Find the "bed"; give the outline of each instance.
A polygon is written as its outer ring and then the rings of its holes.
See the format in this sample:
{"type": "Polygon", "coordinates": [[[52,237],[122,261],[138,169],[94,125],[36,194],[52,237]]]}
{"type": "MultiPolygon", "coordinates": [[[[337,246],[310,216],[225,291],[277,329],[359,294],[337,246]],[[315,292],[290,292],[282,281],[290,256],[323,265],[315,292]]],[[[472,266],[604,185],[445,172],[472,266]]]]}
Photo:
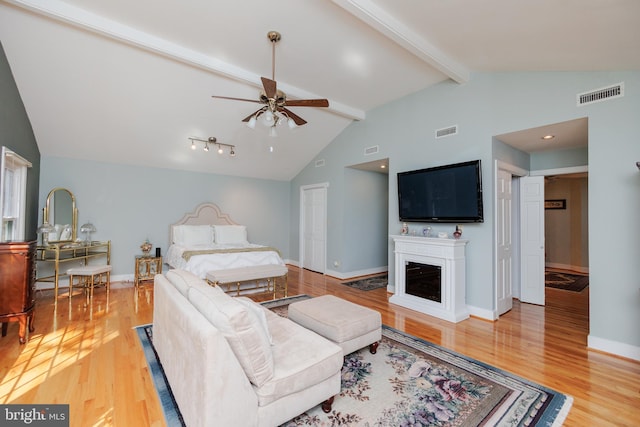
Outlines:
{"type": "MultiPolygon", "coordinates": [[[[278,249],[249,242],[246,227],[235,222],[214,203],[203,203],[196,207],[194,211],[187,213],[178,221],[170,225],[169,233],[170,243],[163,261],[171,267],[188,271],[205,280],[208,274],[242,268],[274,265],[285,266],[278,249]]],[[[252,280],[253,285],[243,284],[242,290],[239,283],[233,283],[236,293],[261,290],[268,287],[275,291],[276,284],[266,279],[262,281],[252,280]]]]}

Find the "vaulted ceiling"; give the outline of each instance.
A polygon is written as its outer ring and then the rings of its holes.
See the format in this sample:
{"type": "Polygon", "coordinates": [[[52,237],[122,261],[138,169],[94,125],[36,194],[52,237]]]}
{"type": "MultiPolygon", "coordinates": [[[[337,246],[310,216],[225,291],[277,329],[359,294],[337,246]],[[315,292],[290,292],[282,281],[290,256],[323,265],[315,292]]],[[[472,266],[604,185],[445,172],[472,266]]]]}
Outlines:
{"type": "Polygon", "coordinates": [[[640,2],[636,0],[484,0],[425,0],[418,2],[391,0],[325,0],[223,1],[184,0],[171,2],[159,0],[0,0],[0,37],[43,155],[289,181],[353,120],[366,120],[366,111],[448,79],[463,84],[473,78],[473,72],[640,70],[640,2]],[[283,37],[276,47],[275,79],[289,99],[328,98],[330,108],[290,107],[309,123],[292,131],[279,128],[277,137],[270,137],[265,128],[248,129],[240,120],[257,109],[257,104],[211,98],[212,94],[257,100],[261,88],[260,76],[271,77],[272,54],[267,32],[277,29],[283,37]],[[219,142],[235,145],[236,157],[189,149],[189,136],[216,137],[219,142]]]}

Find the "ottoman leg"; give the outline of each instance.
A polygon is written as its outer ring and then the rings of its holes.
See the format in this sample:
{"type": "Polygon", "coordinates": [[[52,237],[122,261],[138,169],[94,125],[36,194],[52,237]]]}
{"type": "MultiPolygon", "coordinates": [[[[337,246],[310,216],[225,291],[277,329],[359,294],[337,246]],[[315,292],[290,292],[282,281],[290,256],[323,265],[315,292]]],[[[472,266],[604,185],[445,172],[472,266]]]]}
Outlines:
{"type": "Polygon", "coordinates": [[[375,342],[371,344],[370,343],[369,349],[371,354],[375,354],[377,353],[377,349],[379,344],[379,342],[375,342]]]}
{"type": "Polygon", "coordinates": [[[323,412],[328,413],[331,411],[332,406],[335,396],[333,396],[328,399],[322,402],[321,407],[323,411],[323,412]]]}

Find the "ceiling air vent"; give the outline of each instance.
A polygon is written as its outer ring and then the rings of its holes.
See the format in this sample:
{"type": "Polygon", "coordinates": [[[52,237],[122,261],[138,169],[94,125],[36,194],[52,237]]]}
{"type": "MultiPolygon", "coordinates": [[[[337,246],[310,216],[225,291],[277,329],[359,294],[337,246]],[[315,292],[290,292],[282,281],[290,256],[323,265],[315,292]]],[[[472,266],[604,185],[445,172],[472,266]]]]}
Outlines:
{"type": "Polygon", "coordinates": [[[436,139],[439,138],[447,137],[448,136],[455,135],[458,133],[458,129],[457,125],[456,125],[445,128],[437,129],[435,132],[436,139]]]}
{"type": "Polygon", "coordinates": [[[598,89],[583,93],[577,95],[577,106],[581,106],[607,100],[624,96],[624,83],[620,83],[607,87],[598,89]]]}
{"type": "Polygon", "coordinates": [[[379,149],[379,146],[374,146],[365,148],[364,153],[365,156],[374,154],[378,153],[379,149]]]}
{"type": "Polygon", "coordinates": [[[325,166],[325,159],[320,159],[315,161],[315,167],[321,167],[325,166]]]}

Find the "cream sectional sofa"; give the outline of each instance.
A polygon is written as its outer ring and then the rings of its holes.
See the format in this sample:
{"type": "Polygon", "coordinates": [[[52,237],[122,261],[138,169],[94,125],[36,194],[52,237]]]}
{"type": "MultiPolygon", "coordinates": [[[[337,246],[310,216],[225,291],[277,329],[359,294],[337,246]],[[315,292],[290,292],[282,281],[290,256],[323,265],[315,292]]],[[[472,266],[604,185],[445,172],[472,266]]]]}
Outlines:
{"type": "Polygon", "coordinates": [[[322,402],[329,405],[333,396],[340,392],[340,375],[343,359],[341,348],[323,337],[271,312],[247,298],[233,298],[187,271],[171,270],[165,274],[155,276],[153,335],[153,343],[179,408],[188,426],[277,426],[322,402]]]}

